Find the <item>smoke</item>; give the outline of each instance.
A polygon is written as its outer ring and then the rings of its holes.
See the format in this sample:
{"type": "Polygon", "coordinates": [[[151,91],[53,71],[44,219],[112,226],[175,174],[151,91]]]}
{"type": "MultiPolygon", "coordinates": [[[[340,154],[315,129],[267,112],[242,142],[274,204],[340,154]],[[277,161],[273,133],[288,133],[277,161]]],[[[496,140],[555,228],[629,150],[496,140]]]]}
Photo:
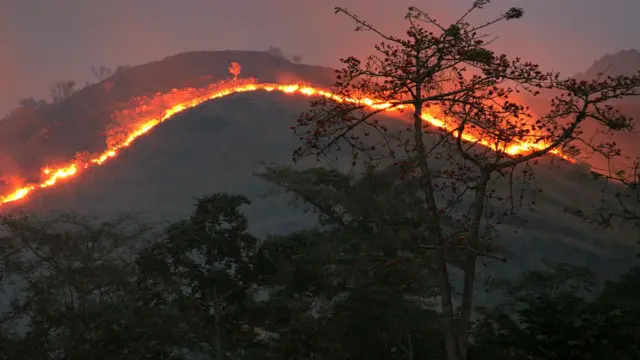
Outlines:
{"type": "Polygon", "coordinates": [[[0,152],[0,193],[4,193],[5,189],[11,189],[18,188],[24,185],[24,180],[19,176],[20,172],[20,168],[16,162],[14,161],[12,156],[3,152],[0,152]]]}
{"type": "Polygon", "coordinates": [[[0,152],[0,176],[5,176],[13,174],[17,174],[20,170],[19,164],[15,161],[11,155],[4,152],[0,152]]]}
{"type": "MultiPolygon", "coordinates": [[[[363,57],[375,50],[371,47],[381,39],[370,32],[354,32],[354,22],[346,16],[333,14],[334,3],[314,1],[273,0],[269,1],[241,0],[193,0],[186,2],[170,0],[112,0],[107,3],[75,0],[39,1],[2,0],[0,6],[0,118],[23,97],[47,98],[49,86],[58,80],[75,80],[79,85],[91,80],[90,65],[106,65],[114,69],[119,65],[134,65],[156,60],[185,51],[238,49],[265,50],[270,46],[282,47],[286,55],[300,54],[307,63],[339,67],[338,58],[353,55],[363,57]]],[[[492,46],[497,51],[540,63],[544,70],[556,69],[568,75],[583,71],[603,54],[640,46],[636,35],[640,30],[640,25],[634,18],[640,11],[640,3],[636,0],[621,0],[614,2],[589,0],[541,1],[509,0],[496,0],[473,20],[482,21],[501,13],[511,6],[523,6],[526,16],[521,20],[504,23],[490,30],[498,37],[492,46]]],[[[387,34],[402,35],[407,25],[403,17],[408,6],[416,4],[414,0],[345,0],[338,2],[387,34]]],[[[445,23],[455,20],[471,4],[472,0],[436,0],[420,3],[421,8],[445,23]]],[[[301,80],[290,74],[281,74],[279,81],[296,82],[301,80]]],[[[0,160],[2,172],[13,171],[10,161],[7,166],[0,160]]]]}
{"type": "Polygon", "coordinates": [[[306,80],[301,78],[297,75],[293,73],[285,72],[283,72],[276,75],[276,81],[279,83],[285,83],[289,84],[304,83],[306,82],[306,80]]]}

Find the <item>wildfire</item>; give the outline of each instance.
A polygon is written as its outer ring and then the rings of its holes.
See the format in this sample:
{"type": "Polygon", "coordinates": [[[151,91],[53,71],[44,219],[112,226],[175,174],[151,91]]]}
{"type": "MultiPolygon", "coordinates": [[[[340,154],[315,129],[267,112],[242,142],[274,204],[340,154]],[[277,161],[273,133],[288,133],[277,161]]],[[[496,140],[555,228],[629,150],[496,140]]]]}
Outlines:
{"type": "MultiPolygon", "coordinates": [[[[374,109],[398,111],[399,107],[392,108],[392,104],[365,97],[359,98],[348,98],[339,96],[329,91],[301,84],[256,83],[252,78],[228,82],[223,82],[199,89],[189,88],[179,90],[175,89],[166,94],[157,94],[141,105],[121,112],[121,114],[133,115],[135,124],[124,137],[110,146],[107,150],[88,159],[77,159],[58,166],[48,166],[42,169],[42,179],[40,183],[29,184],[15,189],[4,195],[0,195],[0,205],[11,203],[24,198],[35,191],[53,186],[64,180],[78,175],[90,167],[98,166],[117,156],[122,149],[131,145],[135,140],[148,132],[154,127],[182,111],[196,106],[206,101],[237,93],[256,91],[263,91],[270,92],[277,91],[287,94],[296,94],[313,97],[326,97],[338,102],[346,102],[362,104],[374,109]]],[[[541,142],[535,143],[519,142],[498,148],[488,140],[482,139],[471,134],[464,133],[461,137],[468,142],[474,142],[513,155],[525,153],[543,148],[547,145],[541,142]]],[[[424,121],[436,127],[449,130],[454,130],[455,125],[436,118],[430,114],[424,113],[422,117],[424,121]]],[[[236,80],[241,68],[237,63],[233,63],[230,70],[236,80]]],[[[572,161],[569,157],[556,150],[553,153],[567,160],[572,161]]],[[[458,135],[453,131],[454,137],[458,135]]]]}

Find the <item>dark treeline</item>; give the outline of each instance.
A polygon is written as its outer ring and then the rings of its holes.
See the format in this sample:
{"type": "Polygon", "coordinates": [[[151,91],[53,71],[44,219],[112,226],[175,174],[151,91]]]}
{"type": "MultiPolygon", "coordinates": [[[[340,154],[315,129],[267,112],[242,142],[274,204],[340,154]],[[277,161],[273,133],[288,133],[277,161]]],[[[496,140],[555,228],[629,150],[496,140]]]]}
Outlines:
{"type": "MultiPolygon", "coordinates": [[[[5,302],[0,319],[0,359],[446,359],[441,314],[434,305],[433,265],[421,257],[404,226],[398,207],[405,203],[412,187],[384,186],[386,173],[371,173],[367,179],[356,181],[333,170],[272,168],[260,176],[285,187],[318,212],[319,226],[287,235],[258,238],[247,231],[249,223],[242,210],[250,202],[242,195],[216,194],[198,200],[191,216],[158,231],[129,215],[101,222],[66,214],[46,217],[6,216],[1,219],[5,235],[0,242],[1,285],[5,302]],[[368,197],[372,178],[379,184],[375,197],[368,197]],[[343,216],[336,217],[332,209],[345,208],[343,216]]],[[[595,276],[588,269],[560,264],[553,264],[510,281],[493,280],[489,286],[503,297],[496,306],[477,308],[472,327],[468,359],[638,359],[640,326],[640,269],[635,269],[617,280],[595,287],[595,276]]]]}

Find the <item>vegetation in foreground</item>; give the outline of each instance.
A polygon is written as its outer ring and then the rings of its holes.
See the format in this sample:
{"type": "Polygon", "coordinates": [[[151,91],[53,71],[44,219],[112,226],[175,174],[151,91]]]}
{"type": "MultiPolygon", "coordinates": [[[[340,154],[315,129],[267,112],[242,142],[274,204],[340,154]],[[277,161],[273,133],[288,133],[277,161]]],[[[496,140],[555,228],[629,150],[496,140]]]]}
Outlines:
{"type": "MultiPolygon", "coordinates": [[[[241,209],[250,202],[241,195],[217,194],[198,200],[191,217],[158,232],[128,216],[99,223],[67,214],[49,218],[3,217],[2,228],[10,234],[2,239],[1,285],[5,296],[11,295],[11,304],[0,313],[0,359],[446,359],[441,313],[433,306],[438,287],[430,279],[433,269],[419,258],[409,236],[397,235],[404,219],[394,214],[401,201],[393,189],[397,203],[385,203],[386,192],[378,198],[355,202],[347,208],[348,220],[336,220],[324,206],[315,205],[324,226],[282,236],[259,239],[247,232],[248,222],[241,209]]],[[[479,308],[471,326],[470,359],[636,359],[640,351],[640,305],[639,299],[640,267],[618,279],[596,287],[593,274],[584,268],[552,263],[541,270],[527,273],[514,281],[493,281],[491,286],[505,296],[503,302],[491,308],[479,308]]],[[[322,193],[328,186],[337,186],[345,178],[321,168],[295,174],[309,192],[309,205],[322,201],[322,193]]],[[[350,193],[356,198],[368,192],[366,184],[356,183],[350,193]]],[[[342,201],[338,195],[330,201],[342,201]]]]}

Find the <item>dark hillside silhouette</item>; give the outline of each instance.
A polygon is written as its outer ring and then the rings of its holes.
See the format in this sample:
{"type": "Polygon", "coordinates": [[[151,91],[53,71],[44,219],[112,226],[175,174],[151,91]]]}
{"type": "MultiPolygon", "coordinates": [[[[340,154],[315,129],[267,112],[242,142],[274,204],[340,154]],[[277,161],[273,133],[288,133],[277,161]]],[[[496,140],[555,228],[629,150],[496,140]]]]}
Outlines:
{"type": "Polygon", "coordinates": [[[576,79],[592,79],[598,76],[599,73],[605,72],[606,75],[616,76],[617,75],[624,75],[628,76],[637,73],[640,69],[640,51],[636,49],[629,49],[627,50],[623,50],[613,54],[607,54],[597,60],[585,71],[576,75],[576,79]]]}
{"type": "MultiPolygon", "coordinates": [[[[597,60],[587,69],[583,72],[576,75],[576,79],[582,79],[587,80],[596,78],[602,72],[604,77],[609,76],[618,76],[622,75],[627,76],[637,73],[640,69],[640,51],[636,49],[628,49],[611,54],[607,54],[597,60]]],[[[640,157],[640,148],[637,146],[640,136],[637,132],[638,128],[637,125],[633,132],[629,133],[617,134],[615,140],[622,149],[626,156],[632,159],[640,157]]],[[[636,99],[618,99],[610,102],[623,113],[628,115],[636,119],[640,119],[640,100],[636,99]]],[[[604,160],[599,167],[606,167],[604,160]]]]}

